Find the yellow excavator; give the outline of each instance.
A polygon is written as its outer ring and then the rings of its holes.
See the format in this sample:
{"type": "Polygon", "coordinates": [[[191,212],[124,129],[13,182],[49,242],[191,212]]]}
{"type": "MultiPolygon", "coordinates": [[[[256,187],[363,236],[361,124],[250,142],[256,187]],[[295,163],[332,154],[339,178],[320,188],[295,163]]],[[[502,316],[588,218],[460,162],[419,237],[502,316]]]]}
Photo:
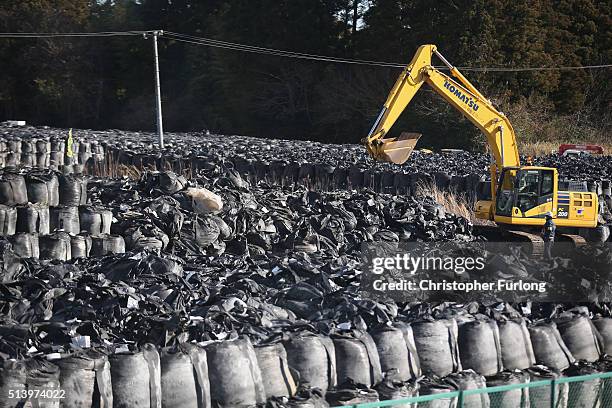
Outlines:
{"type": "Polygon", "coordinates": [[[532,241],[537,241],[539,235],[528,232],[544,224],[546,213],[551,212],[557,226],[573,240],[579,240],[578,230],[582,228],[596,228],[599,220],[598,196],[594,193],[585,191],[559,191],[558,169],[538,166],[521,166],[515,132],[508,118],[501,112],[470,83],[457,68],[450,64],[438,51],[435,45],[421,45],[410,63],[399,76],[371,130],[363,141],[369,153],[374,159],[403,165],[415,146],[417,138],[410,132],[395,138],[384,137],[423,84],[427,84],[483,132],[486,137],[492,158],[490,167],[491,187],[491,199],[478,201],[475,206],[476,218],[493,221],[516,235],[522,235],[532,241]],[[450,76],[432,66],[432,58],[435,54],[450,70],[450,76]]]}

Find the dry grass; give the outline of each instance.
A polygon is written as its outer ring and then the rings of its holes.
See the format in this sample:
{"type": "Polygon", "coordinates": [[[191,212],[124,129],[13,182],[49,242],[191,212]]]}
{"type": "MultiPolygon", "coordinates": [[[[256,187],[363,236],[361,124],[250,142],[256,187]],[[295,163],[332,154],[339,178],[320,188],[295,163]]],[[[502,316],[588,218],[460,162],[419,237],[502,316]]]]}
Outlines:
{"type": "Polygon", "coordinates": [[[416,193],[417,196],[433,198],[437,203],[443,206],[446,212],[452,213],[463,217],[472,220],[473,214],[470,203],[462,196],[449,191],[440,190],[435,184],[429,183],[426,183],[418,185],[416,193]]]}
{"type": "Polygon", "coordinates": [[[557,152],[559,145],[564,143],[587,144],[597,144],[604,147],[606,154],[612,154],[612,133],[610,125],[612,121],[610,114],[604,115],[595,115],[587,106],[571,114],[562,114],[556,113],[554,107],[544,97],[533,95],[527,98],[511,104],[498,101],[511,121],[516,132],[521,154],[536,156],[557,152]]]}
{"type": "MultiPolygon", "coordinates": [[[[562,142],[542,141],[529,141],[521,142],[519,139],[519,152],[524,155],[536,157],[558,152],[558,149],[561,143],[562,142]]],[[[601,145],[604,149],[604,155],[612,155],[612,145],[608,144],[604,144],[596,142],[576,142],[576,144],[596,144],[601,145]]]]}
{"type": "MultiPolygon", "coordinates": [[[[112,153],[107,152],[104,162],[97,162],[93,168],[89,169],[85,169],[88,175],[99,177],[117,178],[126,177],[135,180],[139,180],[144,173],[158,170],[156,165],[151,165],[145,166],[141,163],[137,165],[133,164],[127,165],[119,162],[112,153]]],[[[191,164],[188,160],[185,164],[181,162],[178,166],[172,166],[172,163],[164,162],[161,171],[172,171],[189,179],[191,179],[195,173],[194,169],[191,166],[191,164]]]]}
{"type": "Polygon", "coordinates": [[[559,144],[554,142],[546,141],[524,142],[519,142],[519,153],[529,156],[542,156],[550,154],[558,151],[559,144]]]}
{"type": "Polygon", "coordinates": [[[475,225],[495,225],[490,221],[476,218],[474,210],[474,204],[467,200],[464,195],[458,194],[452,191],[446,191],[440,190],[435,184],[427,183],[418,185],[416,195],[423,197],[431,197],[444,208],[446,212],[461,216],[467,219],[475,225]]]}
{"type": "Polygon", "coordinates": [[[143,171],[132,165],[126,165],[120,164],[116,169],[115,173],[117,177],[125,177],[136,180],[140,179],[143,173],[143,171]]]}

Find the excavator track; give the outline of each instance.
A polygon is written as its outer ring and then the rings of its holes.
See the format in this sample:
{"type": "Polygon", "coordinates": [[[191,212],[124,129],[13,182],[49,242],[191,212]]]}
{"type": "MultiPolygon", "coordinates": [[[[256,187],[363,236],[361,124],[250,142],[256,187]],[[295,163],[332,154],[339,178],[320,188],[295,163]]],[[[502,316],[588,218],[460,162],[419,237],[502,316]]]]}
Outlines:
{"type": "Polygon", "coordinates": [[[576,248],[587,244],[587,242],[585,238],[579,235],[573,234],[558,234],[559,239],[557,240],[560,241],[565,241],[565,242],[569,241],[573,243],[574,248],[576,248]]]}
{"type": "Polygon", "coordinates": [[[486,226],[478,226],[475,230],[476,233],[485,237],[492,242],[506,241],[513,242],[518,242],[527,244],[527,248],[525,248],[527,252],[535,256],[542,256],[544,252],[544,242],[539,234],[518,230],[512,230],[492,225],[488,225],[486,226]]]}
{"type": "Polygon", "coordinates": [[[512,238],[511,241],[525,242],[529,243],[528,252],[533,256],[539,257],[543,256],[544,252],[544,241],[540,235],[524,231],[514,230],[503,230],[504,235],[512,238]]]}
{"type": "MultiPolygon", "coordinates": [[[[482,235],[492,242],[498,241],[521,242],[526,243],[530,246],[525,250],[535,256],[542,256],[544,251],[544,242],[539,234],[518,230],[511,230],[494,226],[480,226],[476,228],[476,233],[482,235]]],[[[587,244],[587,240],[581,235],[565,233],[557,233],[557,238],[554,242],[571,242],[574,248],[578,248],[587,244]]]]}

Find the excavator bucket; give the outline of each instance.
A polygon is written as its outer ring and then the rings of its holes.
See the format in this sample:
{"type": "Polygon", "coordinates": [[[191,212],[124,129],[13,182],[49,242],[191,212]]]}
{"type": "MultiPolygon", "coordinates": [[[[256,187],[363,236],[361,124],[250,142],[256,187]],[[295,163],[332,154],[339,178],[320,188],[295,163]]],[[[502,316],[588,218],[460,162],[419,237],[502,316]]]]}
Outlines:
{"type": "Polygon", "coordinates": [[[376,160],[380,160],[397,164],[402,164],[406,162],[410,156],[421,135],[420,133],[403,132],[399,137],[391,138],[381,139],[382,145],[377,150],[377,155],[376,160]]]}

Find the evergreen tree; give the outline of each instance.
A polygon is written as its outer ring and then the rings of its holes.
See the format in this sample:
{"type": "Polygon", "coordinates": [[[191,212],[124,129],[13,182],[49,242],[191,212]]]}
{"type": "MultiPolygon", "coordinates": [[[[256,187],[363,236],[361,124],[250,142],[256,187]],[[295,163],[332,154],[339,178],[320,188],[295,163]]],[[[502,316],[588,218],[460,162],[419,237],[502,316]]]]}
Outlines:
{"type": "MultiPolygon", "coordinates": [[[[263,0],[256,2],[244,0],[26,0],[6,3],[0,10],[0,32],[118,31],[159,29],[251,45],[330,56],[408,63],[420,44],[434,43],[453,64],[462,67],[549,67],[606,64],[612,61],[612,5],[606,0],[438,0],[263,0]]],[[[194,45],[163,38],[159,40],[164,118],[167,129],[188,130],[207,128],[218,132],[342,142],[356,142],[367,133],[400,69],[292,59],[194,45]]],[[[107,37],[103,38],[0,39],[0,119],[23,118],[32,123],[72,127],[154,129],[152,41],[138,37],[107,37]]],[[[465,76],[504,111],[514,116],[522,134],[555,138],[581,138],[585,130],[591,135],[610,135],[612,88],[609,69],[597,70],[492,72],[464,71],[465,76]],[[542,131],[543,122],[555,131],[542,131]]],[[[434,146],[468,146],[482,139],[475,128],[436,94],[424,87],[393,129],[394,135],[405,129],[424,132],[423,144],[434,146]]]]}

